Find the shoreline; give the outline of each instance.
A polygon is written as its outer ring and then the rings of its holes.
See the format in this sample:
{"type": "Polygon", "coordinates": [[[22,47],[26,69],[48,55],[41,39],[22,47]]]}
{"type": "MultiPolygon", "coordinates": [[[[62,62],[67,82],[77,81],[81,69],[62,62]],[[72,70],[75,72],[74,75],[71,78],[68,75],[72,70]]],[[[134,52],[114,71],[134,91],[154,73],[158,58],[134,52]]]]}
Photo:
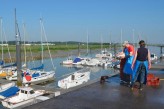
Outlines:
{"type": "MultiPolygon", "coordinates": [[[[61,50],[57,50],[59,51],[51,51],[51,57],[54,58],[63,57],[74,56],[78,56],[78,50],[71,50],[67,51],[61,50]]],[[[32,57],[30,52],[27,52],[26,55],[26,60],[29,61],[36,60],[40,60],[41,58],[41,53],[39,52],[33,53],[32,52],[32,57]]],[[[9,63],[17,61],[16,60],[16,55],[15,53],[11,53],[10,56],[11,54],[11,61],[8,53],[5,53],[4,55],[4,59],[3,59],[5,63],[9,63]]],[[[48,51],[44,51],[44,53],[43,58],[45,59],[50,58],[49,53],[48,51]]],[[[80,49],[80,54],[87,54],[87,50],[86,49],[82,49],[81,51],[80,49]]],[[[22,62],[24,62],[25,58],[24,57],[24,52],[23,54],[22,52],[21,57],[22,62]]],[[[97,49],[96,50],[92,50],[91,53],[95,53],[101,50],[97,49]]],[[[1,58],[3,56],[1,55],[0,55],[1,58]]]]}

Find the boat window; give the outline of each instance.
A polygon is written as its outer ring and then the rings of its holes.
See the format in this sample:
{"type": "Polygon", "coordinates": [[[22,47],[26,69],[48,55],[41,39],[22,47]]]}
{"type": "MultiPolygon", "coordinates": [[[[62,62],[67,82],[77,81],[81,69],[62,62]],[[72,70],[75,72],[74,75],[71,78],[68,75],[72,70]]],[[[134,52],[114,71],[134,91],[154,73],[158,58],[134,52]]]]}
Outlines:
{"type": "Polygon", "coordinates": [[[153,53],[152,55],[151,53],[151,57],[154,57],[153,53]]]}
{"type": "Polygon", "coordinates": [[[81,75],[82,78],[84,75],[81,75]]]}
{"type": "Polygon", "coordinates": [[[25,91],[25,94],[27,94],[27,91],[25,91]]]}
{"type": "Polygon", "coordinates": [[[32,90],[31,89],[30,94],[34,94],[34,90],[32,90]]]}
{"type": "Polygon", "coordinates": [[[24,90],[21,90],[21,93],[24,93],[24,90]]]}
{"type": "Polygon", "coordinates": [[[45,75],[47,73],[41,73],[41,75],[45,75]]]}
{"type": "Polygon", "coordinates": [[[70,76],[73,77],[70,79],[74,80],[75,79],[75,75],[70,76]]]}

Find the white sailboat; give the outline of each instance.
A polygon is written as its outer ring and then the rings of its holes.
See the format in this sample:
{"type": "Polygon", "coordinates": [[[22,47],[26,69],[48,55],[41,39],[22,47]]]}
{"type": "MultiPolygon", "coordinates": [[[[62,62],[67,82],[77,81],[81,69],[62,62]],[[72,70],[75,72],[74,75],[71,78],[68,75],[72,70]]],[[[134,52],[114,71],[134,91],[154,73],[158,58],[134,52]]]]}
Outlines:
{"type": "Polygon", "coordinates": [[[4,45],[6,45],[8,51],[9,57],[9,59],[10,63],[12,63],[10,51],[8,46],[7,41],[6,35],[2,25],[2,18],[0,18],[0,22],[1,26],[0,25],[1,29],[0,27],[1,33],[1,45],[2,49],[1,47],[2,52],[1,50],[2,55],[1,53],[2,58],[1,56],[0,67],[0,78],[4,78],[8,75],[11,75],[11,70],[16,69],[16,68],[15,64],[10,64],[9,64],[5,65],[4,58],[4,53],[3,48],[4,50],[4,45]],[[6,41],[3,40],[4,38],[5,40],[6,41]],[[4,43],[5,42],[7,43],[4,43]]]}
{"type": "Polygon", "coordinates": [[[58,86],[61,88],[66,89],[77,86],[86,82],[90,79],[90,71],[86,70],[87,69],[83,69],[78,71],[77,71],[73,73],[69,76],[63,79],[58,81],[58,86]]]}
{"type": "Polygon", "coordinates": [[[55,75],[54,71],[43,71],[37,70],[39,71],[30,71],[32,74],[31,75],[27,74],[28,75],[25,74],[23,78],[23,83],[26,84],[30,83],[31,84],[37,84],[42,83],[48,81],[54,80],[55,75]]]}
{"type": "MultiPolygon", "coordinates": [[[[42,65],[39,67],[30,69],[26,69],[23,73],[26,73],[26,75],[24,75],[23,79],[23,83],[26,84],[26,83],[37,84],[48,81],[53,80],[54,80],[55,72],[55,71],[51,70],[53,71],[46,71],[44,70],[43,57],[43,37],[42,39],[43,35],[42,37],[43,33],[46,41],[47,42],[47,36],[46,38],[45,30],[43,24],[42,19],[40,19],[41,31],[41,45],[42,51],[41,55],[42,57],[41,62],[42,60],[42,65]],[[27,73],[27,72],[29,72],[28,76],[27,73]]],[[[54,64],[53,63],[52,58],[48,44],[49,43],[47,43],[47,47],[49,52],[49,54],[53,68],[55,70],[54,64]]]]}

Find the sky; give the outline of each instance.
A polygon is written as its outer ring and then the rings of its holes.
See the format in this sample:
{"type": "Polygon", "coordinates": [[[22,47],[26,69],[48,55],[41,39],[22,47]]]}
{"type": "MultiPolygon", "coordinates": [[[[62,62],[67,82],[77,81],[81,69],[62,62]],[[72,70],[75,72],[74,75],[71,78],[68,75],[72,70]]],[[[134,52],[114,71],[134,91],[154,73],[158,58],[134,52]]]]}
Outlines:
{"type": "Polygon", "coordinates": [[[41,32],[40,27],[40,22],[39,20],[42,16],[43,20],[43,23],[46,34],[48,41],[80,41],[87,42],[87,35],[89,38],[89,42],[120,42],[126,40],[133,42],[138,42],[138,40],[142,39],[149,43],[156,43],[154,44],[164,43],[164,0],[0,0],[0,16],[2,20],[3,33],[9,42],[10,41],[15,40],[15,34],[14,11],[15,7],[16,9],[17,20],[22,40],[24,36],[23,25],[25,23],[26,39],[28,41],[40,41],[41,32]]]}

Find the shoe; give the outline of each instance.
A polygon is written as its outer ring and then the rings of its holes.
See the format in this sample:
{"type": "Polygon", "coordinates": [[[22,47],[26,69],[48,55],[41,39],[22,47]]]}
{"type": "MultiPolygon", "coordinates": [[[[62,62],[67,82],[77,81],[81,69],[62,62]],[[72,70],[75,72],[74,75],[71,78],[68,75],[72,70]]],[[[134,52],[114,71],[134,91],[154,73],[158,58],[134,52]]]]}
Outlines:
{"type": "Polygon", "coordinates": [[[124,84],[123,80],[120,80],[120,84],[123,85],[124,84]]]}
{"type": "Polygon", "coordinates": [[[134,84],[130,83],[129,85],[132,90],[134,89],[134,84]]]}
{"type": "Polygon", "coordinates": [[[140,90],[142,91],[143,89],[143,84],[141,83],[140,82],[139,89],[140,90]]]}

